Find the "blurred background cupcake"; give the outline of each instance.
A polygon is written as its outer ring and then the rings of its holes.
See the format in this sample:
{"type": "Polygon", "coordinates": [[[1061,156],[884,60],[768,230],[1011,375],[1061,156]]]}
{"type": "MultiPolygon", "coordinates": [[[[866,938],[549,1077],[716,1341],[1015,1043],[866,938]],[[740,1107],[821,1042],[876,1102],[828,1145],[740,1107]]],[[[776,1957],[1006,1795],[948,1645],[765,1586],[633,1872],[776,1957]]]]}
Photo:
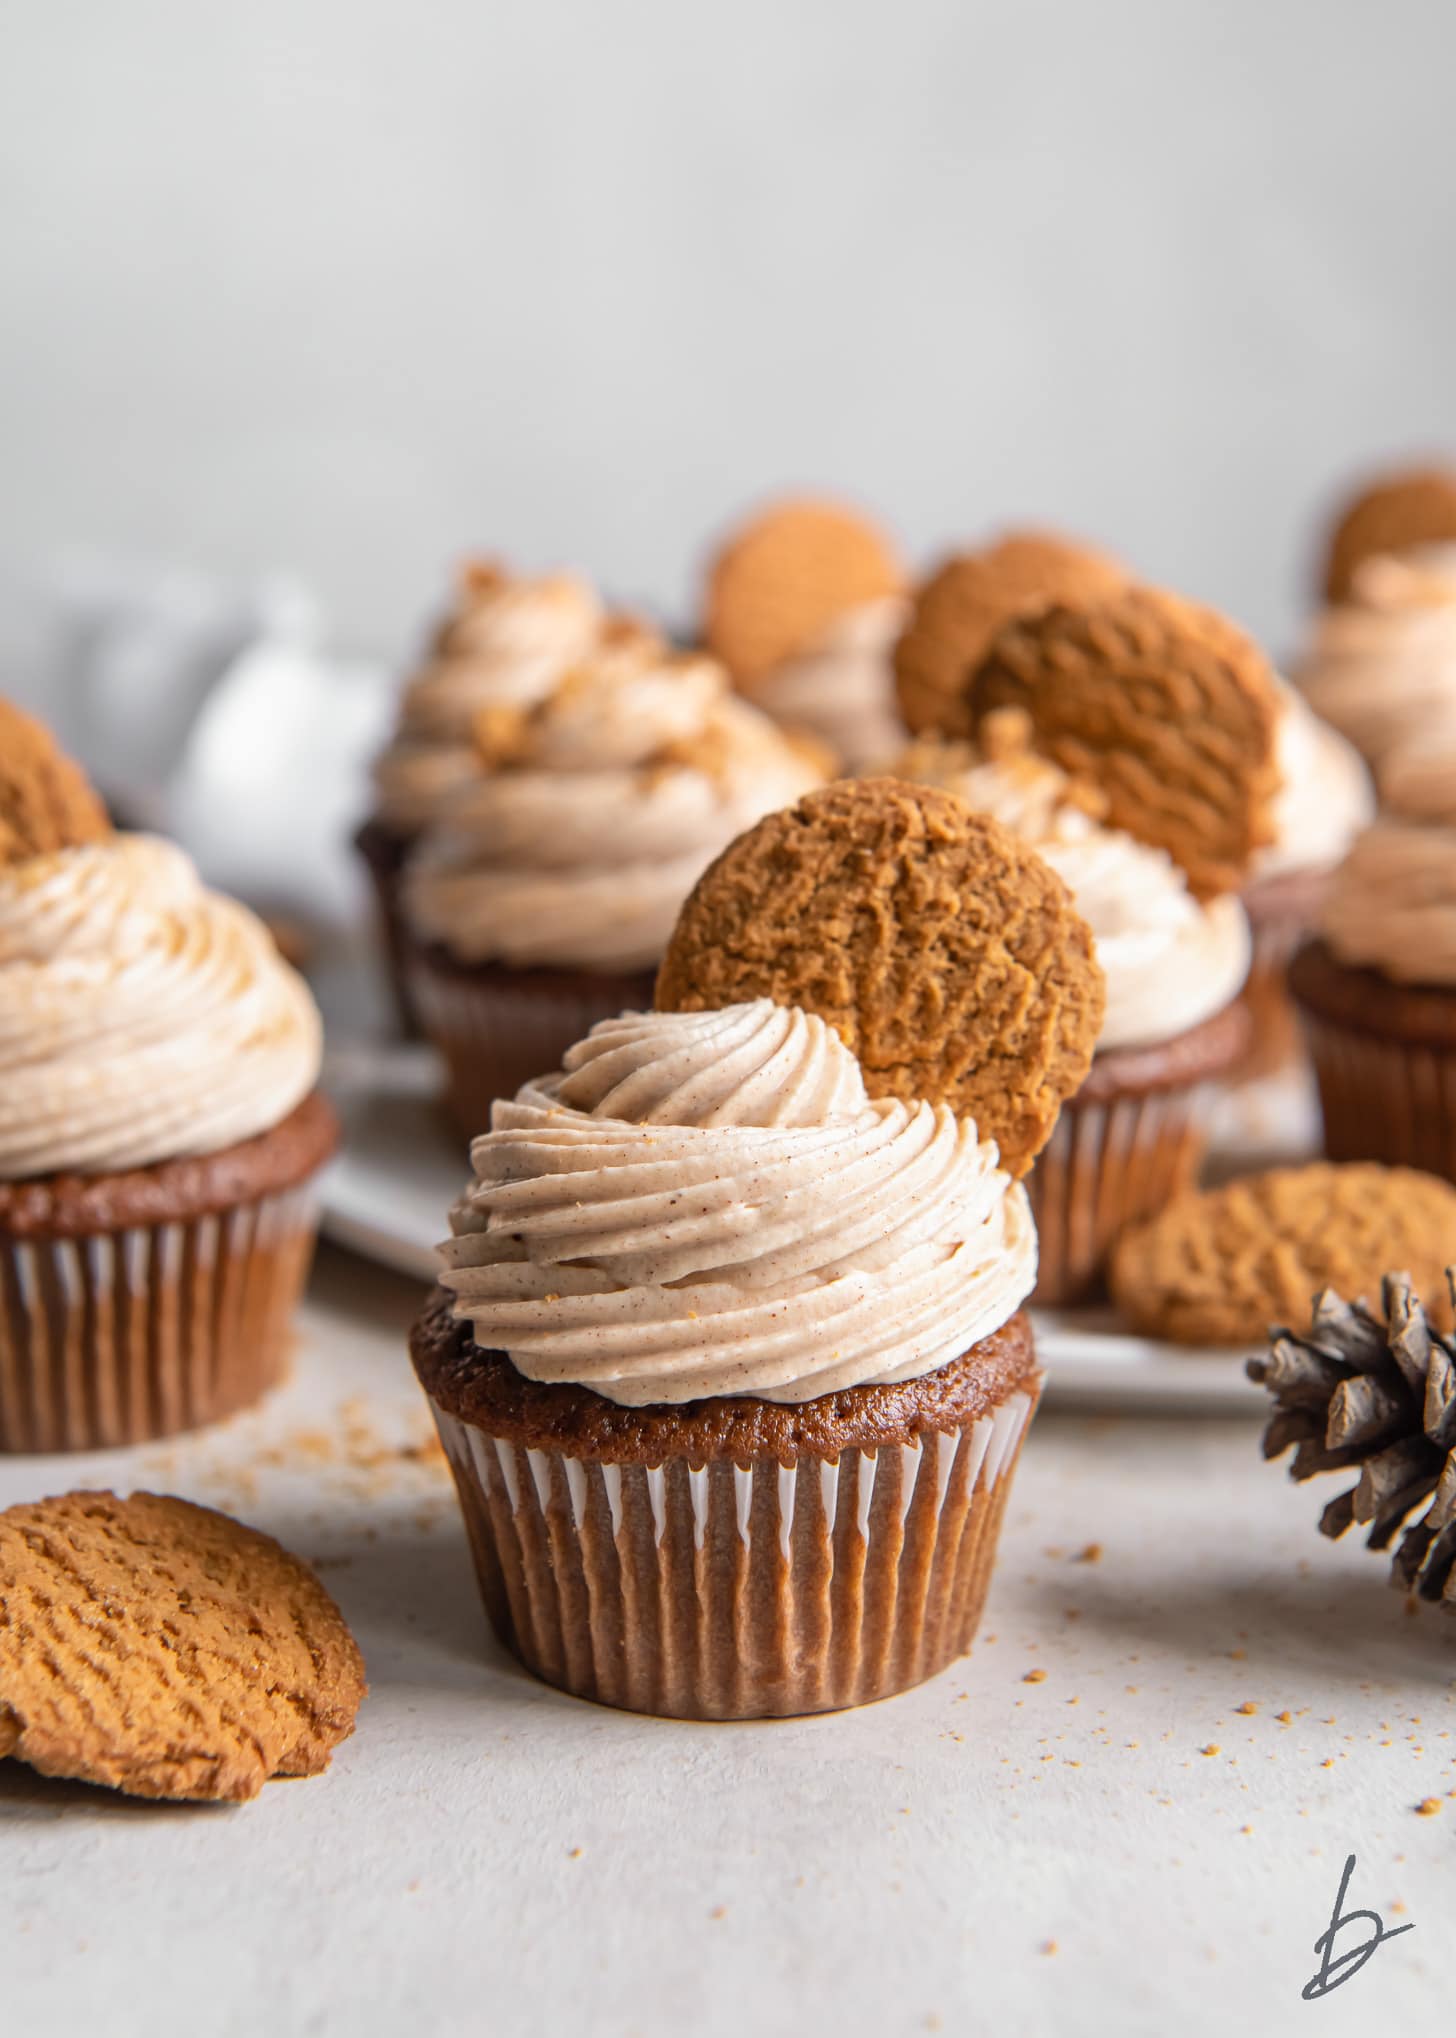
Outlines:
{"type": "Polygon", "coordinates": [[[38,1451],[118,1445],[198,1426],[252,1402],[284,1373],[290,1318],[313,1254],[313,1180],[335,1145],[334,1116],[317,1092],[322,1030],[311,996],[253,913],[204,887],[183,851],[152,836],[115,834],[85,780],[39,725],[0,700],[0,1450],[38,1451]]]}
{"type": "Polygon", "coordinates": [[[733,691],[721,666],[706,656],[676,651],[647,627],[618,618],[575,660],[514,701],[496,700],[477,708],[451,766],[454,776],[407,852],[400,883],[405,977],[409,1002],[446,1064],[450,1107],[468,1137],[487,1122],[490,1104],[554,1059],[601,1018],[651,1003],[653,976],[680,904],[706,865],[742,828],[820,781],[827,761],[815,745],[786,733],[733,691]]]}
{"type": "Polygon", "coordinates": [[[891,653],[907,614],[903,569],[890,537],[852,507],[826,501],[793,498],[760,509],[723,540],[708,561],[700,623],[701,640],[724,664],[742,692],[781,725],[808,733],[827,746],[837,770],[853,773],[884,763],[904,739],[894,699],[891,653]]]}

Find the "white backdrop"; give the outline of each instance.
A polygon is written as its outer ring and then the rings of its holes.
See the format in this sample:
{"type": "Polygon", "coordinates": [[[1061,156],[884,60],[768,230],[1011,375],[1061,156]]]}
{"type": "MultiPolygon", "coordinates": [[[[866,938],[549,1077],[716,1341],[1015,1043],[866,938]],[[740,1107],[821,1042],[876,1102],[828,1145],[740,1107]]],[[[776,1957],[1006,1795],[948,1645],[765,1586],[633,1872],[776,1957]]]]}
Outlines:
{"type": "Polygon", "coordinates": [[[5,284],[0,336],[0,556],[28,562],[78,540],[238,576],[289,567],[320,590],[346,643],[392,648],[466,546],[503,547],[524,564],[581,563],[619,592],[683,609],[702,537],[745,499],[773,484],[807,482],[853,491],[891,516],[918,557],[1001,516],[1043,515],[1115,544],[1146,572],[1221,602],[1276,639],[1296,615],[1312,519],[1331,486],[1372,455],[1456,441],[1456,9],[1445,0],[1059,0],[740,1],[711,8],[681,0],[372,0],[0,0],[0,184],[5,284]]]}

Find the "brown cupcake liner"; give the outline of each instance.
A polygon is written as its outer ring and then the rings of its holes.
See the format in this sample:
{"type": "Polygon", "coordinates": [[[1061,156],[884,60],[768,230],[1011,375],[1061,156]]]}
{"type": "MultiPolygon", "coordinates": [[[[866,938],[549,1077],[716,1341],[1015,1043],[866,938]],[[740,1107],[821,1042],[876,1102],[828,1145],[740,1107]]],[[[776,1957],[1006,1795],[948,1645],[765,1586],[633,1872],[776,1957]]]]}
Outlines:
{"type": "Polygon", "coordinates": [[[1374,1161],[1411,1167],[1456,1181],[1456,1047],[1416,1038],[1383,1038],[1304,1006],[1301,1014],[1320,1093],[1326,1156],[1335,1161],[1374,1161]]]}
{"type": "Polygon", "coordinates": [[[303,1183],[224,1211],[90,1235],[30,1237],[0,1233],[0,1452],[51,1452],[124,1446],[210,1424],[252,1403],[285,1375],[289,1351],[289,1325],[311,1263],[316,1227],[312,1185],[303,1183]]]}
{"type": "Polygon", "coordinates": [[[371,819],[357,831],[353,842],[367,868],[373,894],[382,965],[392,1007],[400,1032],[408,1039],[418,1038],[422,1029],[411,998],[406,961],[409,940],[402,904],[402,875],[411,840],[395,832],[377,819],[371,819]]]}
{"type": "Polygon", "coordinates": [[[1050,1141],[1039,1156],[1026,1182],[1039,1238],[1038,1283],[1031,1299],[1034,1306],[1055,1307],[1085,1300],[1099,1290],[1105,1261],[1124,1226],[1156,1212],[1174,1195],[1194,1183],[1206,1148],[1208,1125],[1218,1091],[1214,1082],[1199,1083],[1100,1100],[1079,1094],[1064,1105],[1050,1141]]]}
{"type": "Polygon", "coordinates": [[[462,964],[438,948],[411,944],[407,950],[409,999],[424,1032],[446,1064],[446,1103],[467,1140],[488,1129],[492,1102],[514,1095],[524,1082],[558,1067],[567,1049],[585,1037],[596,1023],[630,1009],[651,1009],[654,987],[653,972],[600,976],[583,970],[517,969],[498,963],[462,964]]]}
{"type": "Polygon", "coordinates": [[[836,1459],[669,1462],[656,1467],[595,1461],[501,1439],[431,1403],[455,1477],[486,1609],[499,1639],[542,1680],[580,1697],[642,1713],[699,1720],[789,1716],[844,1708],[890,1695],[926,1679],[969,1650],[980,1619],[1015,1463],[1040,1391],[1039,1374],[978,1418],[948,1432],[926,1431],[909,1444],[844,1449],[836,1459]]]}

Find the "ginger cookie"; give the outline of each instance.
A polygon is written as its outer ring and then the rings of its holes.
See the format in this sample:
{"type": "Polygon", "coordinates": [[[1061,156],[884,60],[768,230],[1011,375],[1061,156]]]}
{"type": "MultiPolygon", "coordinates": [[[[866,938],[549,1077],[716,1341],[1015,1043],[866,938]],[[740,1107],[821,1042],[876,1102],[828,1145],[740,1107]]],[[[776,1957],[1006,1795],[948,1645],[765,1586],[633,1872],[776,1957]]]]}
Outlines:
{"type": "Polygon", "coordinates": [[[1252,1175],[1208,1192],[1189,1192],[1175,1199],[1159,1215],[1122,1235],[1109,1268],[1112,1296],[1133,1325],[1146,1335],[1193,1345],[1262,1344],[1272,1324],[1306,1321],[1313,1297],[1324,1288],[1379,1303],[1382,1277],[1393,1270],[1408,1273],[1423,1304],[1442,1325],[1451,1325],[1451,1307],[1443,1271],[1456,1251],[1456,1186],[1411,1169],[1367,1163],[1318,1163],[1252,1175]]]}
{"type": "Polygon", "coordinates": [[[905,576],[889,539],[871,522],[852,509],[828,501],[785,500],[758,513],[726,541],[710,564],[705,595],[703,633],[706,644],[747,692],[778,664],[806,649],[822,631],[848,610],[899,592],[905,576]]]}
{"type": "Polygon", "coordinates": [[[658,1009],[702,1010],[765,996],[815,1013],[834,1026],[860,1060],[870,1094],[949,1103],[998,1144],[1003,1165],[1019,1179],[1050,1134],[1062,1102],[1086,1076],[1103,1018],[1104,984],[1091,937],[1061,879],[1003,827],[939,789],[882,779],[836,782],[769,816],[736,840],[704,874],[680,914],[657,982],[658,1009]]]}
{"type": "Polygon", "coordinates": [[[1127,574],[1115,560],[1092,549],[1049,533],[1012,531],[985,549],[948,558],[918,590],[909,622],[896,647],[894,658],[896,690],[901,716],[913,734],[936,732],[963,739],[972,729],[964,697],[966,678],[980,661],[997,631],[1017,614],[1058,601],[1075,605],[1095,601],[1125,585],[1127,574]]]}
{"type": "Polygon", "coordinates": [[[1330,533],[1325,570],[1325,594],[1330,601],[1341,601],[1349,595],[1358,568],[1369,557],[1403,551],[1418,545],[1456,543],[1456,469],[1431,468],[1392,473],[1369,486],[1348,505],[1330,533]]]}
{"type": "Polygon", "coordinates": [[[1275,740],[1280,711],[1272,667],[1254,643],[1221,615],[1163,591],[1130,586],[1090,607],[1057,605],[1015,619],[999,632],[967,684],[967,703],[975,726],[999,708],[1022,707],[1031,717],[1038,747],[1070,775],[1102,790],[1109,824],[1169,852],[1186,872],[1192,891],[1202,899],[1242,887],[1253,853],[1273,839],[1273,809],[1280,783],[1275,740]]]}
{"type": "Polygon", "coordinates": [[[103,839],[112,832],[105,809],[81,768],[63,753],[48,728],[0,697],[0,868],[54,851],[103,839]]]}
{"type": "Polygon", "coordinates": [[[0,1756],[11,1755],[44,1774],[82,1780],[148,1798],[243,1801],[273,1776],[308,1776],[326,1769],[335,1745],[351,1733],[365,1688],[363,1661],[343,1617],[310,1568],[268,1537],[221,1514],[166,1495],[77,1492],[0,1512],[0,1756]]]}

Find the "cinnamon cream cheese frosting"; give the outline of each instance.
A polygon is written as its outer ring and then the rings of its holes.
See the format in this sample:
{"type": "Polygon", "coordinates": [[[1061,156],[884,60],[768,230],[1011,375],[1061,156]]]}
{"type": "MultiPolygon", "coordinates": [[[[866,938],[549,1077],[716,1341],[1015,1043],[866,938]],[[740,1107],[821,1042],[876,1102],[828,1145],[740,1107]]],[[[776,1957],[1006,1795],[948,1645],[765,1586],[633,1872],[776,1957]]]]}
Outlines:
{"type": "Polygon", "coordinates": [[[383,821],[402,835],[413,834],[431,818],[443,796],[473,775],[475,764],[471,730],[481,710],[529,707],[544,696],[564,672],[590,652],[613,627],[629,631],[635,626],[609,623],[600,598],[586,582],[567,574],[515,579],[493,565],[476,562],[462,574],[457,610],[441,629],[430,654],[404,692],[395,736],[374,767],[377,812],[383,821]]]}
{"type": "Polygon", "coordinates": [[[1433,545],[1367,559],[1357,568],[1348,600],[1325,609],[1316,624],[1310,648],[1296,676],[1313,710],[1352,740],[1382,778],[1386,757],[1408,744],[1425,740],[1437,729],[1456,734],[1456,545],[1433,545]]]}
{"type": "Polygon", "coordinates": [[[498,710],[476,718],[473,770],[443,803],[418,846],[404,880],[407,909],[416,931],[464,961],[626,972],[658,962],[680,906],[703,869],[738,834],[766,813],[793,802],[823,778],[822,760],[733,693],[723,670],[708,658],[679,654],[646,637],[600,650],[570,669],[531,710],[498,710]]]}
{"type": "Polygon", "coordinates": [[[1399,983],[1456,986],[1456,821],[1410,820],[1390,815],[1379,819],[1362,834],[1335,875],[1319,929],[1338,960],[1349,965],[1372,968],[1399,983]]]}
{"type": "Polygon", "coordinates": [[[580,1385],[624,1405],[677,1403],[726,1394],[793,1403],[862,1384],[900,1382],[937,1369],[1010,1320],[1035,1283],[1037,1242],[1025,1191],[1000,1170],[995,1146],[945,1106],[868,1099],[858,1061],[819,1018],[763,1000],[702,1013],[629,1014],[602,1024],[566,1055],[563,1069],[495,1105],[491,1129],[471,1149],[475,1179],[452,1215],[441,1278],[478,1346],[505,1351],[527,1378],[580,1385]]]}
{"type": "Polygon", "coordinates": [[[1274,812],[1275,841],[1255,859],[1252,876],[1256,879],[1298,870],[1321,871],[1335,866],[1374,816],[1375,798],[1370,774],[1355,746],[1315,712],[1295,689],[1280,681],[1281,714],[1276,736],[1276,755],[1282,781],[1274,812]]]}
{"type": "Polygon", "coordinates": [[[183,851],[158,839],[125,835],[34,857],[0,870],[0,1180],[70,1171],[113,1172],[217,1151],[279,1124],[314,1089],[321,1063],[321,1026],[307,986],[283,961],[263,924],[245,908],[206,889],[183,851]]]}
{"type": "Polygon", "coordinates": [[[1079,788],[1052,762],[1012,743],[993,756],[968,743],[929,736],[912,745],[897,765],[898,776],[943,787],[994,818],[1032,845],[1068,886],[1092,934],[1106,981],[1106,1010],[1098,1051],[1150,1045],[1171,1039],[1217,1014],[1238,995],[1248,974],[1252,939],[1241,903],[1230,895],[1201,904],[1190,892],[1183,872],[1167,853],[1101,824],[1079,788]]]}
{"type": "Polygon", "coordinates": [[[808,648],[773,668],[752,686],[752,699],[781,724],[804,729],[825,743],[848,773],[858,773],[882,766],[906,743],[906,732],[895,701],[892,651],[909,615],[910,604],[903,597],[889,596],[850,609],[834,619],[808,648]]]}

